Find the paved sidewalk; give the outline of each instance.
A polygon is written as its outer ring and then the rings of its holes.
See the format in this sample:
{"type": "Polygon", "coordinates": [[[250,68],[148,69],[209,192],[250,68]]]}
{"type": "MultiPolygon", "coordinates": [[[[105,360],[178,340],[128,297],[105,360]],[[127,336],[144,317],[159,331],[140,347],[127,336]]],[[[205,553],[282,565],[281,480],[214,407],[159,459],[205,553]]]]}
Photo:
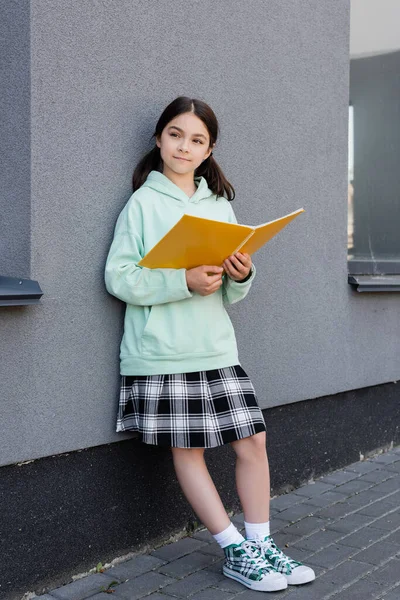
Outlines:
{"type": "MultiPolygon", "coordinates": [[[[173,597],[195,600],[260,600],[261,595],[271,600],[276,598],[290,600],[400,600],[400,446],[391,451],[351,465],[299,488],[293,492],[271,500],[271,515],[272,533],[277,544],[291,556],[313,567],[318,577],[313,583],[295,587],[291,586],[285,591],[264,594],[252,591],[221,574],[222,552],[209,533],[204,530],[157,549],[146,555],[141,555],[96,574],[82,578],[39,597],[43,600],[104,600],[111,598],[118,600],[169,600],[173,597]]],[[[236,515],[232,520],[243,529],[243,515],[236,515]]]]}

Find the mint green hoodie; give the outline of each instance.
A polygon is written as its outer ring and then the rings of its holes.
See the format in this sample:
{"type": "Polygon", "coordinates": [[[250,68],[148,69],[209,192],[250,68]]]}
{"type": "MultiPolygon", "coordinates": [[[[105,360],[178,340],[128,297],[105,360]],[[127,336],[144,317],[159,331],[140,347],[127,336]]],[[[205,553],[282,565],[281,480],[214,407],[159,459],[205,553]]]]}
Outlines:
{"type": "Polygon", "coordinates": [[[203,177],[194,179],[198,189],[191,198],[159,171],[151,171],[143,185],[132,195],[119,215],[105,267],[105,282],[108,292],[126,303],[123,336],[120,349],[120,374],[125,375],[144,375],[180,373],[207,370],[231,366],[239,363],[234,329],[224,305],[234,303],[244,298],[248,292],[256,272],[253,265],[251,277],[244,283],[235,282],[225,275],[222,287],[211,295],[203,296],[188,290],[184,269],[149,269],[140,267],[136,264],[167,232],[184,214],[188,214],[226,222],[237,222],[229,201],[212,193],[203,177]]]}

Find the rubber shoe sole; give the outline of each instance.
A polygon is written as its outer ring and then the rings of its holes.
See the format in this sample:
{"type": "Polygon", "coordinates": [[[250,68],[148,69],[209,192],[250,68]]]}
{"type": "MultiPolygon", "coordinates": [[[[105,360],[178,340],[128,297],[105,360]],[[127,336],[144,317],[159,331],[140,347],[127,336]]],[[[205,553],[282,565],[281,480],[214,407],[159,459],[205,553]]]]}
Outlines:
{"type": "Polygon", "coordinates": [[[315,574],[313,570],[309,567],[302,565],[295,568],[290,575],[285,575],[285,579],[286,578],[289,585],[301,585],[315,580],[315,574]]]}
{"type": "Polygon", "coordinates": [[[255,591],[270,592],[282,590],[287,588],[288,584],[286,577],[285,577],[279,573],[271,573],[265,574],[263,578],[257,581],[249,579],[237,572],[224,565],[222,571],[224,575],[243,584],[250,589],[255,591]]]}

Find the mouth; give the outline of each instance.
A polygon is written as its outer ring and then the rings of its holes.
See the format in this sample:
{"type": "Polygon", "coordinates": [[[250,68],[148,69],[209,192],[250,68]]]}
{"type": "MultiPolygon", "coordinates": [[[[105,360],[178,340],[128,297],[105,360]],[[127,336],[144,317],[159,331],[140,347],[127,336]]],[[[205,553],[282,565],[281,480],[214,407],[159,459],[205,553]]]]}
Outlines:
{"type": "Polygon", "coordinates": [[[175,159],[184,161],[189,162],[190,162],[190,159],[186,159],[182,157],[174,157],[175,159]]]}

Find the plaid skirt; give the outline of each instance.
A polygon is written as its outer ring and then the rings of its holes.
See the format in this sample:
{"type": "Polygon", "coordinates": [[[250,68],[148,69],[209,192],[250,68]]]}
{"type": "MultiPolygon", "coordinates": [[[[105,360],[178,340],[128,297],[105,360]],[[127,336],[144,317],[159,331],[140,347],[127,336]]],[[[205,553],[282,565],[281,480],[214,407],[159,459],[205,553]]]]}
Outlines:
{"type": "Polygon", "coordinates": [[[219,446],[266,430],[265,422],[257,401],[253,385],[247,374],[240,365],[219,369],[181,374],[141,376],[121,376],[121,382],[116,431],[135,431],[139,433],[139,439],[145,443],[162,446],[189,448],[195,447],[208,448],[219,446]]]}

